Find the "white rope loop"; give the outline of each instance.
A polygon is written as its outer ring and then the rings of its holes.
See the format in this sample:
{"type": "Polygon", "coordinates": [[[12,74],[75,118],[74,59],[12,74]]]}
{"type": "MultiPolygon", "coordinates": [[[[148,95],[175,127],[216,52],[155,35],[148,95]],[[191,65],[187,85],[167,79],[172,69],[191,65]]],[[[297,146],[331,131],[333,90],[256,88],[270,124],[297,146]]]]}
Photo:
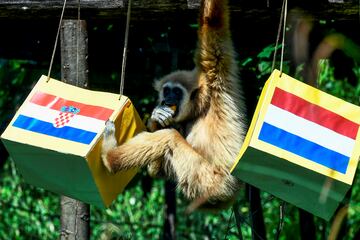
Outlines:
{"type": "Polygon", "coordinates": [[[280,73],[282,73],[283,65],[284,52],[285,44],[285,38],[286,28],[287,12],[287,0],[283,1],[285,2],[284,14],[283,25],[283,30],[282,43],[281,54],[280,69],[280,73]]]}
{"type": "MultiPolygon", "coordinates": [[[[54,59],[58,43],[59,36],[61,28],[61,25],[63,21],[63,18],[66,6],[67,0],[64,0],[64,4],[63,5],[61,14],[59,24],[55,41],[51,58],[49,69],[48,71],[47,82],[50,80],[50,77],[54,59]]],[[[79,84],[79,48],[80,28],[80,0],[78,0],[78,10],[77,23],[77,27],[76,54],[76,77],[77,87],[79,84]]]]}
{"type": "Polygon", "coordinates": [[[283,60],[285,44],[286,23],[287,17],[287,0],[283,0],[280,19],[277,36],[274,53],[273,58],[273,60],[271,72],[273,72],[273,71],[275,67],[276,58],[278,45],[280,37],[281,31],[282,29],[282,45],[281,52],[280,69],[280,74],[282,74],[283,64],[283,60]]]}
{"type": "Polygon", "coordinates": [[[131,10],[131,0],[128,1],[127,17],[126,24],[126,28],[124,40],[123,57],[122,62],[122,66],[120,82],[120,89],[119,91],[120,95],[119,100],[123,94],[124,84],[125,73],[127,56],[128,41],[129,31],[130,20],[131,10]]]}
{"type": "Polygon", "coordinates": [[[59,35],[63,18],[64,13],[66,5],[67,0],[64,0],[64,5],[63,3],[62,11],[60,19],[58,28],[57,33],[55,40],[55,41],[52,54],[49,68],[48,72],[47,83],[50,79],[50,76],[53,63],[56,50],[58,42],[59,35]]]}

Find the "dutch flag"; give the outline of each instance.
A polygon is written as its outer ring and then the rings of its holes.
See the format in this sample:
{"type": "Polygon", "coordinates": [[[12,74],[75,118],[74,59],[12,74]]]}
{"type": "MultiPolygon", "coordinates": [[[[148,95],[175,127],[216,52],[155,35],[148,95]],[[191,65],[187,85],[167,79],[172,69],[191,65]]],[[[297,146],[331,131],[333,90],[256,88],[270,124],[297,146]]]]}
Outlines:
{"type": "Polygon", "coordinates": [[[104,122],[110,117],[114,110],[98,106],[89,105],[69,100],[56,96],[42,92],[36,92],[31,99],[27,102],[14,122],[12,126],[22,129],[59,138],[89,145],[96,136],[98,132],[102,130],[104,126],[104,122]]]}
{"type": "Polygon", "coordinates": [[[342,174],[346,174],[350,158],[353,152],[357,133],[359,126],[358,124],[318,105],[312,103],[302,98],[280,88],[276,88],[267,112],[258,138],[262,141],[280,148],[302,157],[309,161],[312,161],[342,174]]]}

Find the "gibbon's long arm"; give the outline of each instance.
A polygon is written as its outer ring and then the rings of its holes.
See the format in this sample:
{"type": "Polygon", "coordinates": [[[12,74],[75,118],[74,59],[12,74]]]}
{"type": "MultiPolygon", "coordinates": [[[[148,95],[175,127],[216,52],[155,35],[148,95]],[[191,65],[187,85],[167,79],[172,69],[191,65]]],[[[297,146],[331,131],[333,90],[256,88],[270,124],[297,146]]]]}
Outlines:
{"type": "Polygon", "coordinates": [[[195,62],[202,72],[206,74],[206,79],[211,87],[221,91],[221,86],[225,86],[224,81],[228,80],[234,65],[234,52],[231,37],[229,26],[229,12],[227,2],[227,0],[211,0],[209,1],[202,1],[201,11],[199,20],[200,26],[198,33],[198,49],[195,58],[195,62]]]}

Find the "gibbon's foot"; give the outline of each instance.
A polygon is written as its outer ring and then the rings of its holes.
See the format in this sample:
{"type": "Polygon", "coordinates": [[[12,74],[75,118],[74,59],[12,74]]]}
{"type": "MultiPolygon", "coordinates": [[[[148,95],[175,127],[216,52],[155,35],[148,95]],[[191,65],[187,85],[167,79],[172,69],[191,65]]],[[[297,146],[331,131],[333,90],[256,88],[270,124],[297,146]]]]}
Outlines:
{"type": "Polygon", "coordinates": [[[152,161],[154,162],[150,162],[147,166],[147,171],[149,175],[150,176],[154,178],[157,177],[161,176],[160,171],[161,173],[162,168],[162,164],[161,161],[152,161]]]}
{"type": "Polygon", "coordinates": [[[112,172],[112,170],[110,166],[108,161],[107,156],[108,151],[117,146],[117,141],[115,135],[115,125],[113,121],[107,120],[105,124],[105,127],[103,137],[101,153],[101,157],[104,165],[108,170],[110,172],[112,172]]]}

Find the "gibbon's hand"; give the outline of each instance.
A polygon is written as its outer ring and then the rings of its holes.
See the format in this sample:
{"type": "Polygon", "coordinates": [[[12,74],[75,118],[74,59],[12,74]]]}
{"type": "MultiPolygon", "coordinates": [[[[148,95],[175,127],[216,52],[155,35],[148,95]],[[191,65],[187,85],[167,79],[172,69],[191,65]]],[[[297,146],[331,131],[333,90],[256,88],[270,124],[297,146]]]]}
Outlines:
{"type": "Polygon", "coordinates": [[[150,119],[153,121],[158,122],[162,127],[166,127],[170,125],[173,121],[173,116],[175,112],[175,111],[168,106],[166,105],[160,105],[156,107],[155,108],[153,111],[150,119]]]}
{"type": "Polygon", "coordinates": [[[108,119],[105,123],[105,128],[104,133],[105,137],[108,137],[114,134],[115,132],[115,125],[113,121],[109,120],[108,119]]]}
{"type": "Polygon", "coordinates": [[[107,120],[105,124],[105,127],[103,137],[102,147],[102,151],[105,155],[111,148],[113,148],[117,146],[117,141],[115,135],[115,125],[113,121],[107,120]]]}
{"type": "Polygon", "coordinates": [[[115,125],[113,121],[107,120],[105,124],[105,129],[104,129],[102,145],[101,151],[101,155],[102,161],[104,165],[108,170],[110,172],[112,172],[112,170],[107,160],[107,154],[111,149],[116,147],[117,145],[117,141],[115,135],[115,125]]]}

